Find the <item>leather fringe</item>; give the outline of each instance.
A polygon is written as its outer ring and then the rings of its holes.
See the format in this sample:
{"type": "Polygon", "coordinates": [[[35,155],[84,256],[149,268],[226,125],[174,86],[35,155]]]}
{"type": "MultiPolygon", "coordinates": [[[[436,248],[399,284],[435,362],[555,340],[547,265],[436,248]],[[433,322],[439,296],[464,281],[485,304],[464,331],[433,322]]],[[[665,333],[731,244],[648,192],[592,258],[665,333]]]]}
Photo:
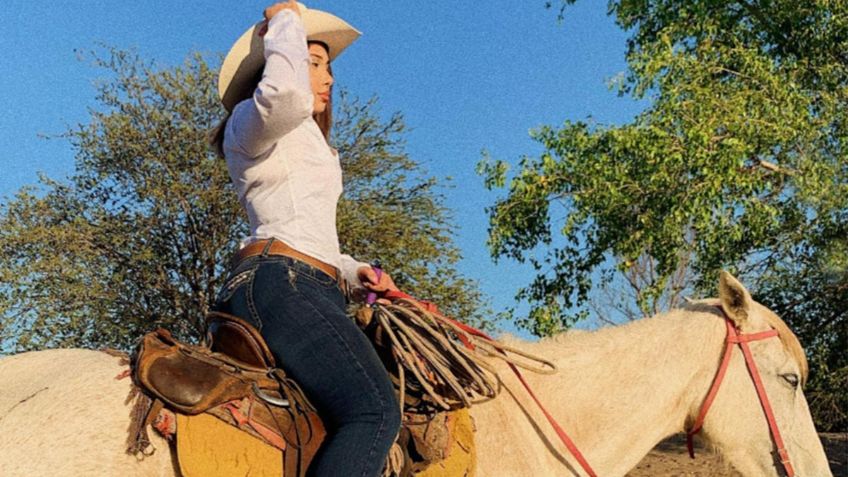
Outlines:
{"type": "Polygon", "coordinates": [[[104,348],[99,351],[115,357],[121,358],[120,365],[124,366],[130,364],[130,357],[128,353],[123,351],[111,348],[104,348]]]}
{"type": "Polygon", "coordinates": [[[157,399],[152,399],[133,385],[130,399],[132,399],[134,394],[135,401],[130,416],[130,424],[128,430],[128,438],[126,444],[126,452],[141,459],[147,456],[153,455],[156,449],[152,446],[147,429],[148,425],[152,422],[163,408],[163,402],[157,399]]]}

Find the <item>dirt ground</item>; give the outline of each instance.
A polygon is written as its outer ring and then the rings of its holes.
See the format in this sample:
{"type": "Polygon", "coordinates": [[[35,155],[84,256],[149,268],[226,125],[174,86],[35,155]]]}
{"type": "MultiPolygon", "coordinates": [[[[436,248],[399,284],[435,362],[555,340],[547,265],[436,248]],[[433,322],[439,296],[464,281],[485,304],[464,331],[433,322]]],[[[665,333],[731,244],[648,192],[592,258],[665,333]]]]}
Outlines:
{"type": "MultiPolygon", "coordinates": [[[[735,477],[740,475],[709,450],[696,447],[696,459],[691,459],[686,451],[685,435],[681,434],[668,439],[657,446],[626,476],[631,477],[664,477],[668,476],[693,477],[735,477]]],[[[834,477],[848,477],[848,433],[823,433],[820,434],[834,477]]]]}

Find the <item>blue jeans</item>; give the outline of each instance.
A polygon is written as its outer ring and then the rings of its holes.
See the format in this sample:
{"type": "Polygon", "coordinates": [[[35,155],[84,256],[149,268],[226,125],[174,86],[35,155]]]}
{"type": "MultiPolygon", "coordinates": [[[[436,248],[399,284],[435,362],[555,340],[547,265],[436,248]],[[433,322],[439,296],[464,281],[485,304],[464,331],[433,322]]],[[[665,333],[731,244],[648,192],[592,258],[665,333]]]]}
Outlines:
{"type": "Polygon", "coordinates": [[[216,309],[237,316],[250,322],[260,331],[281,368],[298,383],[321,417],[327,431],[326,438],[307,470],[307,476],[341,476],[374,477],[380,474],[388,452],[399,430],[401,422],[400,410],[392,383],[372,344],[345,311],[345,299],[335,281],[323,272],[304,263],[284,256],[257,256],[245,259],[232,270],[217,299],[216,309]]]}

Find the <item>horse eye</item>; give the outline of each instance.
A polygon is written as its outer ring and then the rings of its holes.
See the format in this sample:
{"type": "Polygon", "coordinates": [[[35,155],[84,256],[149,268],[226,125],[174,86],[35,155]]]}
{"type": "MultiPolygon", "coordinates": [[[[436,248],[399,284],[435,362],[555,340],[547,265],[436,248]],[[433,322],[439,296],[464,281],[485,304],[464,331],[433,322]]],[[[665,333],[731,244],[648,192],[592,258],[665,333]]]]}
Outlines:
{"type": "Polygon", "coordinates": [[[782,374],[781,376],[793,389],[798,387],[799,383],[799,378],[797,374],[791,373],[785,373],[787,374],[782,374]]]}

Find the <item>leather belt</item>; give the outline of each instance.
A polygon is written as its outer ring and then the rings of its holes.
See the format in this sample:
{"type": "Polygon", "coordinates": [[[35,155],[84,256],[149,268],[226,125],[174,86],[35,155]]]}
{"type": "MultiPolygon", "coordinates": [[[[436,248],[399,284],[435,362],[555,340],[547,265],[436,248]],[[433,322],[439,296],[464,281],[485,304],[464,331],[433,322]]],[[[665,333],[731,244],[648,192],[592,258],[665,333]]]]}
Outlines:
{"type": "Polygon", "coordinates": [[[337,268],[303,253],[276,239],[265,239],[251,243],[238,251],[236,253],[232,260],[231,266],[234,267],[243,260],[250,257],[264,254],[267,246],[267,255],[272,255],[285,256],[300,261],[320,270],[338,282],[340,275],[337,268]]]}

